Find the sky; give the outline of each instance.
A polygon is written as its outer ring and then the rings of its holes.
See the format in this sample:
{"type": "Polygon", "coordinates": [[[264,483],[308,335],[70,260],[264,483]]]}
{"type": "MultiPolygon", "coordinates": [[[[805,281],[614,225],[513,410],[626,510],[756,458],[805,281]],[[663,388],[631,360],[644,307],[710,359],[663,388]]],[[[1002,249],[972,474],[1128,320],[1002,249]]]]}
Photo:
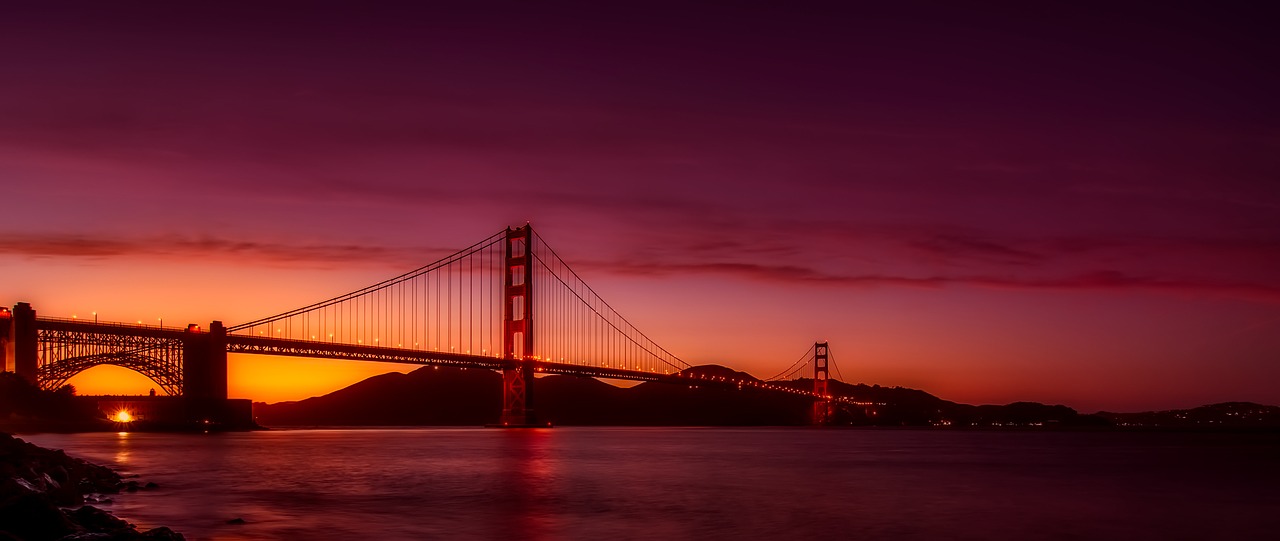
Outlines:
{"type": "MultiPolygon", "coordinates": [[[[30,301],[41,315],[172,324],[247,321],[332,297],[410,270],[509,226],[529,223],[609,303],[663,347],[692,364],[719,363],[768,378],[819,340],[829,340],[840,380],[920,389],[964,403],[1047,402],[1091,412],[1178,408],[1236,399],[1280,405],[1280,400],[1280,206],[1280,46],[1263,7],[1241,2],[1116,3],[1112,2],[668,3],[471,2],[387,7],[335,2],[87,3],[9,5],[0,19],[0,292],[0,306],[30,301]]],[[[381,371],[413,367],[233,355],[231,396],[277,402],[325,393],[381,371]]],[[[145,392],[151,382],[120,367],[96,367],[71,380],[83,392],[145,392]]]]}

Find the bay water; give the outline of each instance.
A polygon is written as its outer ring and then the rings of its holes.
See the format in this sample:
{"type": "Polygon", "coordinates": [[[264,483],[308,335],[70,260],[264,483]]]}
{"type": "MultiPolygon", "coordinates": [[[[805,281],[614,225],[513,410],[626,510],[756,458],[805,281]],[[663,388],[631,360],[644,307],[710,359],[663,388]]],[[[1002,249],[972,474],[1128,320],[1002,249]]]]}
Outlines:
{"type": "Polygon", "coordinates": [[[561,428],[528,430],[465,428],[313,429],[211,434],[118,433],[34,434],[20,437],[158,484],[159,488],[117,495],[103,507],[141,527],[168,526],[195,540],[335,539],[610,539],[1280,539],[1280,435],[1273,433],[1189,433],[778,428],[561,428]]]}

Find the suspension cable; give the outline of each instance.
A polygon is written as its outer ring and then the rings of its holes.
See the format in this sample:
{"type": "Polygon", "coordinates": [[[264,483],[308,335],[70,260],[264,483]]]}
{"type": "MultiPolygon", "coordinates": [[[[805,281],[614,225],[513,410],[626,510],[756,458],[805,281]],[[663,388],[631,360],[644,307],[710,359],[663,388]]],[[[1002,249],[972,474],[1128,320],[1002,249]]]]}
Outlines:
{"type": "MultiPolygon", "coordinates": [[[[774,381],[785,376],[788,376],[793,373],[795,368],[807,359],[811,359],[810,353],[813,351],[815,346],[811,345],[795,362],[786,369],[779,373],[779,374],[765,380],[766,381],[774,381]]],[[[809,364],[805,361],[804,365],[809,364]]]]}
{"type": "MultiPolygon", "coordinates": [[[[624,323],[653,345],[659,350],[671,357],[688,368],[690,365],[682,360],[677,356],[664,349],[642,332],[633,324],[623,316],[606,301],[584,280],[571,268],[565,260],[558,255],[535,230],[531,232],[539,240],[541,245],[548,250],[563,267],[571,274],[598,300],[624,323]]],[[[563,285],[564,280],[560,280],[563,285]]],[[[575,296],[581,297],[575,293],[575,296]]]]}
{"type": "Polygon", "coordinates": [[[838,377],[840,381],[845,381],[841,373],[829,346],[828,347],[828,357],[832,365],[835,369],[837,373],[837,377],[838,377]]]}
{"type": "Polygon", "coordinates": [[[422,275],[442,267],[478,251],[485,249],[497,243],[506,233],[505,229],[453,254],[403,274],[363,288],[300,308],[227,328],[228,332],[232,332],[268,323],[341,302],[384,288],[390,285],[422,275]]]}
{"type": "Polygon", "coordinates": [[[540,242],[541,246],[547,250],[555,259],[559,266],[568,271],[578,282],[583,287],[601,304],[629,328],[659,351],[680,364],[675,364],[661,358],[662,356],[637,341],[598,310],[553,270],[550,265],[533,251],[529,251],[537,261],[563,286],[589,309],[605,321],[611,328],[623,334],[626,339],[647,353],[660,359],[664,363],[670,366],[681,370],[689,368],[689,364],[663,348],[637,328],[609,304],[582,279],[546,242],[535,230],[534,235],[540,242]]]}

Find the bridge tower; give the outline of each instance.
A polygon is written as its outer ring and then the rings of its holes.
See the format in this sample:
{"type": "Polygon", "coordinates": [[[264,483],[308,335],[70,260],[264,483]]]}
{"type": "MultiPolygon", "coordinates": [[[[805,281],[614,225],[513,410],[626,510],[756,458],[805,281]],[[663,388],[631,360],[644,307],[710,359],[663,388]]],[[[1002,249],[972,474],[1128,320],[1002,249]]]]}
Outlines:
{"type": "Polygon", "coordinates": [[[829,394],[829,374],[828,370],[829,352],[828,342],[817,342],[814,346],[814,391],[817,396],[813,405],[813,412],[812,419],[814,424],[819,425],[828,424],[831,414],[831,401],[826,398],[829,394]]]}
{"type": "Polygon", "coordinates": [[[531,426],[536,422],[533,407],[534,362],[533,357],[533,298],[532,233],[531,226],[527,224],[521,228],[507,229],[505,243],[503,322],[504,358],[511,364],[503,370],[503,408],[500,421],[501,425],[510,427],[531,426]]]}
{"type": "Polygon", "coordinates": [[[29,303],[21,302],[16,304],[12,313],[12,324],[14,336],[14,372],[32,384],[36,384],[37,380],[39,364],[39,335],[36,325],[36,312],[29,303]]]}
{"type": "Polygon", "coordinates": [[[227,363],[227,331],[221,321],[213,321],[207,331],[203,331],[196,325],[192,324],[184,331],[182,341],[182,393],[187,411],[187,418],[192,421],[213,420],[221,422],[230,420],[227,407],[228,400],[227,363]]]}
{"type": "Polygon", "coordinates": [[[12,355],[9,350],[13,341],[13,323],[12,312],[8,307],[0,306],[0,371],[9,371],[12,355]]]}
{"type": "Polygon", "coordinates": [[[195,325],[189,325],[183,334],[182,343],[183,352],[182,387],[183,396],[199,399],[226,400],[228,395],[227,388],[227,371],[226,330],[221,321],[214,321],[206,332],[195,325]]]}

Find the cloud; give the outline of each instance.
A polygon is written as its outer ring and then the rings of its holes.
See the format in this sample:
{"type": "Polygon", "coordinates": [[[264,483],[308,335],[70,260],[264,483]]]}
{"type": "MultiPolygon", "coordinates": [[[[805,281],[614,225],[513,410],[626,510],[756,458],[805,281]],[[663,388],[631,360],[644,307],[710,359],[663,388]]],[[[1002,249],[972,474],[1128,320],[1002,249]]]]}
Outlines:
{"type": "Polygon", "coordinates": [[[1006,264],[1027,265],[1038,263],[1045,259],[1044,255],[1010,245],[976,237],[942,233],[917,240],[908,241],[909,245],[923,252],[948,259],[973,259],[989,262],[1006,264]]]}
{"type": "MultiPolygon", "coordinates": [[[[765,240],[750,242],[735,238],[713,238],[695,235],[676,243],[663,243],[628,254],[595,254],[596,259],[569,258],[571,267],[618,275],[659,277],[713,275],[780,284],[849,287],[927,288],[968,287],[1018,290],[1139,292],[1181,295],[1206,295],[1280,303],[1280,287],[1265,279],[1237,272],[1197,274],[1191,270],[1142,265],[1142,261],[1163,257],[1168,249],[1207,250],[1221,258],[1243,261],[1255,256],[1265,268],[1270,262],[1265,253],[1275,246],[1271,242],[1187,243],[1070,239],[1025,242],[1002,240],[959,234],[920,235],[916,233],[896,240],[909,251],[886,255],[889,264],[868,264],[856,272],[822,257],[805,257],[813,248],[765,240]],[[1139,252],[1138,262],[1121,266],[1091,266],[1107,258],[1079,257],[1079,252],[1139,252]],[[980,265],[920,265],[910,261],[912,252],[941,257],[945,260],[978,261],[980,265]],[[1067,264],[1054,260],[1065,255],[1077,259],[1067,264]]],[[[201,258],[264,265],[305,266],[338,264],[406,270],[453,254],[458,248],[393,246],[372,244],[294,244],[169,235],[140,238],[119,238],[74,234],[0,234],[0,255],[34,258],[201,258]]],[[[866,240],[866,234],[850,231],[850,235],[866,240]]]]}
{"type": "Polygon", "coordinates": [[[248,258],[264,264],[305,265],[309,264],[340,263],[347,265],[417,265],[446,256],[457,250],[449,248],[403,247],[345,244],[319,244],[301,245],[232,240],[208,237],[192,238],[173,236],[162,236],[140,239],[121,239],[71,234],[0,234],[0,255],[39,258],[98,258],[131,257],[180,258],[190,257],[217,258],[241,260],[248,258]]]}
{"type": "Polygon", "coordinates": [[[1114,270],[1101,270],[1050,278],[1032,278],[971,274],[902,275],[884,274],[834,274],[803,266],[730,263],[641,264],[628,262],[598,263],[588,265],[593,268],[624,274],[647,276],[662,276],[704,274],[728,275],[754,280],[791,284],[806,284],[826,286],[940,288],[952,286],[1018,290],[1067,291],[1108,291],[1221,296],[1280,304],[1280,287],[1258,283],[1177,279],[1134,275],[1114,270]]]}

